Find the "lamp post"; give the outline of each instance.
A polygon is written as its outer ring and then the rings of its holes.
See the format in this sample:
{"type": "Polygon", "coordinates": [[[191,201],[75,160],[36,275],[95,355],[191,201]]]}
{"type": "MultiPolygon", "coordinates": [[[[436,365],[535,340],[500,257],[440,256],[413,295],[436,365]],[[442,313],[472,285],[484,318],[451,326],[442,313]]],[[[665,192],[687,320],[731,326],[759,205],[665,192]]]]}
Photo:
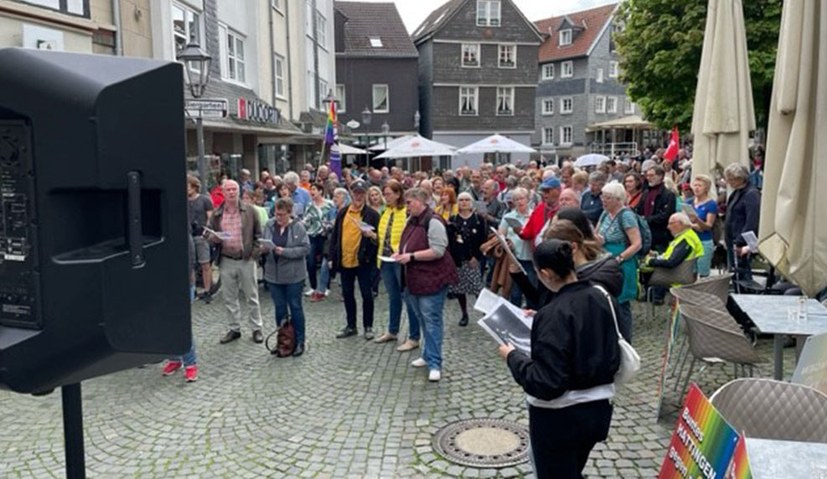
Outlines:
{"type": "MultiPolygon", "coordinates": [[[[372,119],[372,111],[366,106],[364,110],[361,112],[362,122],[365,128],[365,149],[369,151],[370,145],[369,129],[372,119]]],[[[366,156],[366,166],[369,161],[366,156]]]]}
{"type": "MultiPolygon", "coordinates": [[[[325,110],[325,112],[329,115],[330,108],[331,104],[335,103],[338,111],[338,107],[339,101],[335,96],[332,89],[330,89],[326,97],[322,100],[325,110]]],[[[323,159],[324,153],[318,156],[316,167],[318,169],[323,159]]],[[[325,142],[327,141],[326,132],[325,133],[325,142]]],[[[333,140],[335,140],[335,131],[334,136],[333,140]]],[[[336,127],[334,124],[334,130],[336,127]]],[[[329,151],[328,154],[329,157],[329,151]]]]}
{"type": "Polygon", "coordinates": [[[421,117],[419,110],[417,110],[414,115],[414,130],[415,128],[417,134],[419,133],[419,129],[420,125],[421,117]]]}
{"type": "MultiPolygon", "coordinates": [[[[184,65],[185,82],[189,88],[193,98],[201,98],[209,81],[210,75],[211,56],[205,52],[195,40],[191,39],[189,43],[177,54],[177,60],[184,65]]],[[[200,111],[196,119],[197,151],[197,166],[201,184],[202,194],[207,188],[203,123],[200,111]]]]}

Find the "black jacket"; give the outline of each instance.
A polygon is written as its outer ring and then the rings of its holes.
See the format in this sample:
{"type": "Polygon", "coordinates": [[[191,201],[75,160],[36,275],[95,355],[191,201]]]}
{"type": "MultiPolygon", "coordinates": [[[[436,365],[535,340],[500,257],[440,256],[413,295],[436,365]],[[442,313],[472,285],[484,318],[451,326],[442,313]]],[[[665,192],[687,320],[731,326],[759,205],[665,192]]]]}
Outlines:
{"type": "Polygon", "coordinates": [[[749,183],[745,187],[734,191],[730,196],[727,203],[727,208],[725,218],[725,240],[727,245],[746,246],[746,241],[742,238],[741,234],[748,231],[753,231],[757,237],[758,232],[760,215],[760,205],[761,199],[760,192],[749,183]]]}
{"type": "Polygon", "coordinates": [[[636,212],[646,220],[650,228],[652,235],[652,249],[662,252],[671,241],[671,235],[668,230],[668,221],[670,216],[675,213],[676,203],[676,196],[662,184],[655,187],[660,189],[660,193],[655,197],[653,214],[648,217],[644,215],[644,209],[646,200],[650,187],[646,186],[643,190],[641,195],[641,199],[636,208],[636,212]]]}
{"type": "MultiPolygon", "coordinates": [[[[341,209],[337,214],[333,229],[329,239],[329,259],[332,263],[332,272],[339,271],[341,260],[341,246],[342,224],[350,207],[346,207],[341,209]]],[[[378,242],[362,236],[357,255],[359,266],[364,266],[370,264],[376,265],[378,246],[378,242]]],[[[378,232],[379,214],[374,210],[366,205],[362,207],[361,216],[361,221],[373,226],[378,232]]]]}
{"type": "Polygon", "coordinates": [[[449,250],[456,266],[459,267],[462,263],[470,261],[473,257],[480,261],[484,256],[479,248],[487,239],[489,230],[488,229],[486,220],[480,215],[476,213],[472,213],[471,217],[464,221],[459,215],[455,215],[450,218],[446,225],[446,230],[449,241],[449,250]],[[458,241],[461,235],[462,241],[458,241]],[[461,225],[465,222],[465,227],[461,225]]]}
{"type": "MultiPolygon", "coordinates": [[[[584,281],[589,281],[604,287],[616,299],[622,291],[623,277],[620,267],[615,258],[607,254],[577,268],[576,273],[579,280],[584,281]]],[[[539,282],[536,289],[523,273],[512,273],[510,277],[517,283],[529,302],[544,306],[550,303],[556,295],[539,282]]]]}
{"type": "MultiPolygon", "coordinates": [[[[554,301],[540,310],[534,318],[531,334],[531,358],[518,351],[511,352],[507,358],[507,363],[516,382],[521,385],[527,394],[542,400],[553,400],[568,391],[581,390],[614,382],[614,376],[619,368],[620,356],[617,333],[612,313],[608,302],[601,292],[587,282],[579,281],[562,287],[554,301]]],[[[616,312],[619,306],[616,300],[612,300],[616,312]]]]}

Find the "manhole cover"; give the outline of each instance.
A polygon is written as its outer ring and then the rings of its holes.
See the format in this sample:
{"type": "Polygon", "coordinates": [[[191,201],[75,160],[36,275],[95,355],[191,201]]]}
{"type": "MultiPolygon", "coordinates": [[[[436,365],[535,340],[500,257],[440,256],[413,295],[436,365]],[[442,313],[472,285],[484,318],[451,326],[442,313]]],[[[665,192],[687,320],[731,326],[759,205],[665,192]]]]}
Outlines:
{"type": "Polygon", "coordinates": [[[529,437],[527,428],[515,422],[497,419],[469,419],[455,422],[448,425],[436,432],[433,439],[433,447],[441,455],[448,460],[464,466],[483,468],[500,468],[512,466],[528,461],[528,453],[529,437]]]}

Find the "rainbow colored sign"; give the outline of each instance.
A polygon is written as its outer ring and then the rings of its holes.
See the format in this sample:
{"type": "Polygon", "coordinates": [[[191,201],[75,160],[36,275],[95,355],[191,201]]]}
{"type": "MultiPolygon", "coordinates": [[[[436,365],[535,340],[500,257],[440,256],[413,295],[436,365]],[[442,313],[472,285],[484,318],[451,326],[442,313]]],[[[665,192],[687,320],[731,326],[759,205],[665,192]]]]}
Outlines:
{"type": "Polygon", "coordinates": [[[735,449],[730,468],[730,470],[727,474],[727,479],[752,479],[751,471],[747,453],[746,442],[744,436],[741,436],[738,441],[735,449]]]}
{"type": "Polygon", "coordinates": [[[678,421],[658,477],[664,479],[692,477],[690,478],[724,479],[733,456],[739,435],[712,405],[699,388],[693,383],[679,415],[678,421]]]}

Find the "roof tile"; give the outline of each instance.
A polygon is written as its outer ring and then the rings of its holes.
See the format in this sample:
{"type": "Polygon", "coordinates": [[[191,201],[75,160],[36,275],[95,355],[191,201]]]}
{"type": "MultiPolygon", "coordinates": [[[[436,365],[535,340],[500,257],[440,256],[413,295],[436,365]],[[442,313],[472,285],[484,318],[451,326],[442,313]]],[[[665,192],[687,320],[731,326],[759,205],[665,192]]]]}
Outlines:
{"type": "Polygon", "coordinates": [[[394,3],[347,2],[335,1],[334,8],[343,14],[347,19],[344,32],[345,50],[336,55],[353,56],[392,57],[418,57],[418,51],[414,46],[394,3]],[[382,47],[372,47],[370,39],[379,37],[382,47]]]}
{"type": "Polygon", "coordinates": [[[549,36],[539,48],[539,62],[541,63],[585,56],[606,24],[611,18],[618,4],[614,3],[599,7],[541,20],[534,22],[540,32],[549,36]],[[560,46],[558,30],[564,20],[569,20],[573,25],[583,29],[575,37],[571,45],[560,46]]]}

